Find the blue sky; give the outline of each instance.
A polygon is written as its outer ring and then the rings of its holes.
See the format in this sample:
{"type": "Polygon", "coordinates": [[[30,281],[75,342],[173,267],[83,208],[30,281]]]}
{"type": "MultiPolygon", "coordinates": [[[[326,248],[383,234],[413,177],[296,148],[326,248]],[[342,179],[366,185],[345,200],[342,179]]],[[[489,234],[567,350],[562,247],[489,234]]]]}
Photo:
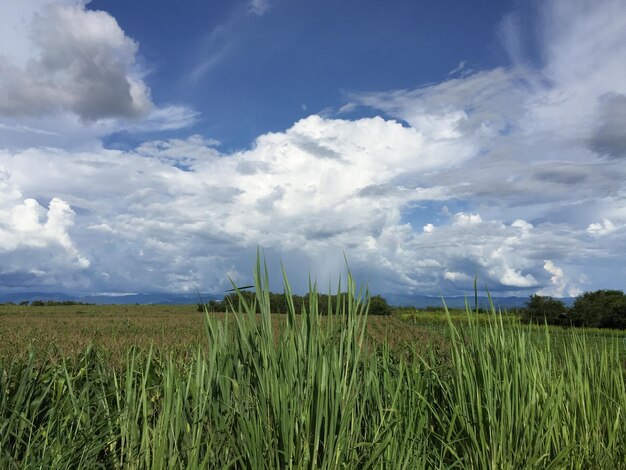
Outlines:
{"type": "Polygon", "coordinates": [[[224,290],[230,278],[247,283],[257,247],[264,249],[276,281],[282,260],[299,291],[305,288],[309,272],[324,285],[344,271],[344,253],[358,279],[380,293],[457,294],[471,291],[475,274],[496,295],[572,295],[598,288],[624,289],[626,241],[626,4],[618,0],[380,2],[376,1],[304,2],[274,0],[186,2],[183,8],[170,2],[35,0],[0,2],[0,291],[49,290],[75,293],[224,290]]]}
{"type": "MultiPolygon", "coordinates": [[[[296,2],[282,1],[270,3],[262,15],[251,12],[249,2],[190,2],[182,9],[168,2],[153,2],[148,10],[142,3],[103,0],[92,2],[88,7],[106,9],[116,18],[124,31],[141,44],[141,57],[152,71],[148,79],[155,102],[190,102],[203,115],[193,130],[215,137],[229,150],[248,147],[259,134],[284,130],[296,121],[313,113],[332,113],[345,103],[347,94],[354,91],[382,91],[420,86],[444,80],[462,61],[473,67],[491,68],[506,60],[505,52],[497,40],[497,24],[512,6],[500,1],[484,2],[481,8],[463,1],[429,2],[402,1],[394,3],[393,9],[383,2],[344,1],[296,2]]],[[[136,141],[139,137],[125,136],[136,141]]]]}

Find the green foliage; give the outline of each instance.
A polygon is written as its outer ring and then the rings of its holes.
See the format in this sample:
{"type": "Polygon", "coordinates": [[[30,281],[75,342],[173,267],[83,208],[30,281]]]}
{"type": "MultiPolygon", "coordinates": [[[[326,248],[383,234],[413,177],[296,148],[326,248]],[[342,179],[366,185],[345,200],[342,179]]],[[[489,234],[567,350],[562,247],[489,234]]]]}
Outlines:
{"type": "Polygon", "coordinates": [[[541,296],[536,294],[531,296],[529,300],[526,304],[526,308],[522,311],[521,320],[526,323],[546,323],[552,325],[569,325],[571,320],[567,314],[568,310],[565,304],[561,301],[548,296],[541,296]]]}
{"type": "MultiPolygon", "coordinates": [[[[202,311],[206,308],[209,312],[219,312],[237,310],[242,302],[248,305],[255,305],[256,314],[261,313],[261,306],[255,302],[256,298],[256,293],[249,291],[239,291],[228,294],[222,301],[211,300],[206,304],[198,304],[198,311],[202,311]]],[[[285,314],[289,313],[290,303],[292,303],[298,315],[308,308],[309,300],[311,293],[308,293],[302,296],[294,294],[291,295],[269,292],[268,296],[272,313],[279,314],[285,314]]],[[[317,310],[319,314],[325,316],[336,312],[341,309],[347,298],[347,293],[343,292],[332,295],[322,294],[314,292],[317,297],[317,310]]],[[[391,315],[392,309],[384,298],[379,295],[370,298],[369,315],[391,315]]]]}
{"type": "MultiPolygon", "coordinates": [[[[65,300],[66,301],[57,301],[51,300],[45,301],[39,300],[35,300],[30,303],[31,306],[45,307],[56,306],[66,306],[89,305],[94,305],[92,304],[82,302],[65,300]]],[[[25,300],[25,302],[20,303],[20,305],[25,305],[29,303],[25,300]]]]}
{"type": "Polygon", "coordinates": [[[528,323],[546,323],[550,325],[573,326],[592,328],[626,329],[626,295],[620,290],[599,290],[592,292],[587,292],[577,297],[572,307],[568,309],[562,301],[548,297],[537,295],[532,295],[527,303],[526,308],[521,311],[521,321],[528,323]]]}
{"type": "Polygon", "coordinates": [[[368,313],[371,315],[381,315],[386,316],[391,315],[392,311],[391,307],[390,307],[385,299],[379,295],[376,295],[370,298],[369,310],[368,313]]]}
{"type": "Polygon", "coordinates": [[[622,291],[616,290],[600,290],[593,292],[587,292],[579,296],[576,300],[571,310],[571,315],[574,325],[581,326],[599,328],[615,328],[622,329],[626,328],[626,297],[622,291]]]}

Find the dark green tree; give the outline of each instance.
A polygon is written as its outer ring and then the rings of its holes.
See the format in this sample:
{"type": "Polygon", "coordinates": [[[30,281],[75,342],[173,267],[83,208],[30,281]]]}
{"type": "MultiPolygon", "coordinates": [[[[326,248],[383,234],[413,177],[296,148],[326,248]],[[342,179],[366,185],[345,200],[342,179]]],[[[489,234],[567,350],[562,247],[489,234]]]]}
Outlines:
{"type": "Polygon", "coordinates": [[[376,296],[372,296],[370,300],[369,311],[368,310],[369,315],[382,315],[386,316],[391,315],[392,312],[390,307],[385,299],[379,295],[374,295],[376,296]]]}
{"type": "Polygon", "coordinates": [[[626,297],[622,291],[616,290],[600,290],[592,292],[587,292],[577,297],[571,310],[571,314],[573,322],[576,326],[580,326],[600,328],[622,328],[626,327],[626,297]]]}
{"type": "Polygon", "coordinates": [[[568,309],[562,301],[548,296],[535,295],[530,296],[530,300],[526,302],[526,307],[522,313],[522,321],[529,323],[545,323],[555,325],[569,325],[571,320],[568,314],[568,309]]]}

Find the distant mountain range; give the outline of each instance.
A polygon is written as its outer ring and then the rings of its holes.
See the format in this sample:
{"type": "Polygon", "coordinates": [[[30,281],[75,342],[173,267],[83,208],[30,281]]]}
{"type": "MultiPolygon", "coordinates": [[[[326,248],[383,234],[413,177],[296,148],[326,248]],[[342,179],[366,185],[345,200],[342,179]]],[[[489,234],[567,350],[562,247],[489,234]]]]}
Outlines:
{"type": "MultiPolygon", "coordinates": [[[[474,295],[468,296],[445,296],[442,301],[442,297],[414,295],[391,294],[384,296],[390,305],[401,306],[412,306],[421,309],[431,306],[436,307],[442,307],[444,299],[448,308],[464,308],[466,300],[470,307],[474,308],[475,299],[474,295]]],[[[492,297],[491,299],[496,309],[507,310],[524,307],[529,299],[529,297],[521,297],[509,296],[507,297],[492,297]]],[[[485,309],[490,308],[489,298],[486,296],[478,296],[478,307],[485,309]]],[[[572,305],[575,300],[575,297],[560,298],[568,307],[572,305]]]]}
{"type": "MultiPolygon", "coordinates": [[[[207,293],[189,293],[185,294],[173,293],[143,293],[114,295],[108,294],[96,294],[80,296],[57,292],[21,292],[0,294],[0,303],[12,302],[17,303],[36,300],[49,301],[72,301],[96,304],[161,304],[165,305],[182,304],[195,304],[212,300],[221,300],[223,295],[207,293]]],[[[415,295],[389,294],[383,296],[390,305],[401,306],[411,306],[421,309],[430,306],[439,307],[443,306],[442,297],[415,295]]],[[[496,308],[509,309],[524,307],[529,297],[491,297],[496,308]]],[[[445,302],[449,308],[464,308],[466,296],[445,296],[445,302]]],[[[485,296],[478,296],[479,308],[489,308],[489,299],[485,296]]],[[[560,299],[569,307],[576,298],[570,297],[560,299]]],[[[473,309],[475,300],[473,295],[466,298],[468,303],[473,309]]]]}
{"type": "Polygon", "coordinates": [[[153,293],[117,294],[113,295],[107,294],[96,294],[80,296],[57,292],[24,292],[20,293],[14,293],[0,294],[0,303],[4,303],[8,302],[19,303],[25,301],[31,302],[35,300],[50,301],[74,301],[100,305],[117,304],[160,304],[164,305],[183,304],[194,304],[222,299],[223,296],[206,293],[181,294],[173,293],[153,293]]]}

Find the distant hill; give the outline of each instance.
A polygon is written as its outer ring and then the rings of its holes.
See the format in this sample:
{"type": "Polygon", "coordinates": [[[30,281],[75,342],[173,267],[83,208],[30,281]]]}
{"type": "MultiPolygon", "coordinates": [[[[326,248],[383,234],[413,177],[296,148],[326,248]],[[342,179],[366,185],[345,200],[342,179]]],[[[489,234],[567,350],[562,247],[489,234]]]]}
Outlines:
{"type": "MultiPolygon", "coordinates": [[[[96,304],[162,304],[166,305],[183,304],[196,304],[201,302],[200,298],[206,303],[210,300],[221,300],[224,294],[201,293],[199,298],[197,293],[178,294],[174,293],[145,293],[114,295],[74,295],[58,292],[21,292],[0,294],[0,303],[12,302],[17,304],[23,301],[41,300],[46,301],[72,301],[96,304]]],[[[411,306],[420,309],[430,306],[439,307],[443,305],[441,297],[433,296],[393,294],[382,295],[390,305],[401,306],[411,306]]],[[[529,297],[493,297],[492,299],[496,308],[509,309],[524,307],[529,297]]],[[[465,308],[465,296],[446,296],[445,301],[449,308],[465,308]]],[[[480,308],[489,308],[489,301],[486,296],[479,296],[478,300],[480,308]]],[[[576,298],[570,297],[560,299],[568,306],[571,306],[576,298]]],[[[474,307],[474,295],[466,297],[469,305],[474,307]]]]}
{"type": "MultiPolygon", "coordinates": [[[[388,296],[384,296],[390,305],[401,306],[411,306],[419,309],[431,306],[435,307],[439,307],[443,306],[443,301],[441,297],[431,296],[389,294],[388,296]]],[[[511,297],[492,297],[493,304],[497,310],[499,308],[505,310],[525,307],[529,297],[511,297]]],[[[475,297],[473,296],[444,296],[445,304],[450,308],[464,308],[466,300],[470,307],[474,308],[475,297]]],[[[489,298],[486,296],[479,296],[478,301],[479,307],[485,309],[489,309],[489,298]]],[[[571,306],[576,298],[572,297],[560,298],[567,306],[571,306]]]]}
{"type": "Polygon", "coordinates": [[[188,294],[164,293],[144,293],[117,295],[90,295],[80,296],[56,292],[23,292],[21,293],[14,293],[0,294],[0,303],[12,302],[18,304],[24,301],[30,302],[35,300],[50,301],[73,301],[100,305],[113,304],[160,304],[164,305],[185,304],[196,304],[201,302],[200,297],[203,302],[220,299],[224,296],[213,294],[201,293],[199,298],[198,293],[188,294]]]}

